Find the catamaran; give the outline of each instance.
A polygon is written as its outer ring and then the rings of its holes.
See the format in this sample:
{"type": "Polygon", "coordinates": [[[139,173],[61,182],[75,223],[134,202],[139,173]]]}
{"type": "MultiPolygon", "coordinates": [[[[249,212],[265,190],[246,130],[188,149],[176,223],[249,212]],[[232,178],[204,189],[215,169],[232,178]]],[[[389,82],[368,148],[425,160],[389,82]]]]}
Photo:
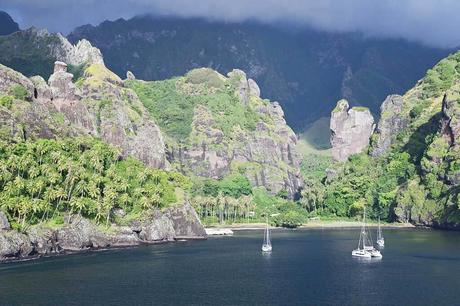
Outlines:
{"type": "Polygon", "coordinates": [[[265,252],[270,252],[272,251],[272,247],[270,239],[270,231],[268,221],[267,219],[266,229],[265,227],[264,235],[264,239],[262,247],[262,251],[265,252]]]}
{"type": "Polygon", "coordinates": [[[380,219],[379,217],[378,229],[377,238],[377,242],[376,240],[377,244],[381,247],[384,247],[385,244],[384,237],[383,237],[380,223],[380,219]]]}
{"type": "Polygon", "coordinates": [[[371,237],[366,228],[366,217],[365,208],[364,210],[363,219],[363,223],[361,229],[360,236],[358,244],[358,248],[352,251],[352,256],[364,258],[369,258],[373,257],[378,258],[382,258],[382,256],[379,250],[375,249],[373,245],[371,237]]]}

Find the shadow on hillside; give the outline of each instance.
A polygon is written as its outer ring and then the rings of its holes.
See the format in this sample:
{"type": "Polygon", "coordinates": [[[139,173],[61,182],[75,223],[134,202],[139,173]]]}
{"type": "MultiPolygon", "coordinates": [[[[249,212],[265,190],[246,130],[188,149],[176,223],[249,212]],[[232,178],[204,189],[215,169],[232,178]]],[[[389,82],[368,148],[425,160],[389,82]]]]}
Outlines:
{"type": "Polygon", "coordinates": [[[440,126],[440,122],[442,115],[441,111],[433,116],[425,123],[421,125],[413,132],[405,146],[404,146],[402,150],[410,154],[411,159],[419,170],[420,162],[427,147],[431,142],[434,135],[438,132],[440,126]]]}

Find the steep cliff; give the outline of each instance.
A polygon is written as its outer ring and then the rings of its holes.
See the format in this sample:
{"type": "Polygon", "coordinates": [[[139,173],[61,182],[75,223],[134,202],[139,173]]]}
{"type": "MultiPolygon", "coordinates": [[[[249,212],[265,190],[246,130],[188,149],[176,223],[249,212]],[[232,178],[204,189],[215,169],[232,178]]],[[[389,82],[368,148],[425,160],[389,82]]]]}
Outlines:
{"type": "Polygon", "coordinates": [[[413,223],[419,225],[456,229],[460,228],[460,179],[460,152],[458,144],[460,139],[460,103],[460,51],[444,59],[427,72],[426,76],[403,96],[394,95],[387,97],[381,108],[381,117],[372,139],[369,155],[362,152],[335,170],[335,177],[326,183],[325,203],[338,215],[353,215],[358,213],[366,204],[370,206],[368,212],[372,216],[413,223]]]}
{"type": "Polygon", "coordinates": [[[105,67],[102,59],[98,59],[90,44],[77,50],[86,50],[83,54],[85,59],[83,72],[77,83],[73,83],[73,75],[67,71],[67,64],[63,62],[55,62],[54,71],[47,83],[43,78],[36,76],[30,79],[11,69],[0,65],[0,91],[6,107],[1,109],[0,116],[2,135],[15,137],[19,136],[25,139],[30,138],[51,138],[67,136],[90,135],[102,138],[108,143],[121,148],[124,156],[134,156],[141,160],[148,165],[157,168],[166,168],[165,147],[160,130],[150,117],[135,93],[131,89],[124,88],[123,81],[105,67]],[[91,63],[90,59],[94,59],[95,63],[91,63]],[[6,100],[11,102],[6,106],[6,100]]]}
{"type": "Polygon", "coordinates": [[[300,157],[296,150],[297,135],[286,125],[283,111],[277,102],[272,103],[259,97],[260,93],[258,86],[253,80],[247,78],[243,71],[234,70],[226,77],[211,69],[203,68],[190,71],[184,76],[164,81],[148,82],[133,80],[125,81],[126,85],[136,92],[166,136],[168,159],[175,168],[189,174],[219,179],[232,172],[244,173],[254,186],[265,186],[270,193],[275,194],[281,191],[287,191],[292,198],[296,196],[302,183],[299,171],[300,157]]]}
{"type": "Polygon", "coordinates": [[[369,109],[361,107],[354,107],[350,109],[347,100],[340,100],[337,104],[336,108],[332,111],[330,123],[332,154],[334,160],[339,161],[343,161],[347,160],[349,156],[362,152],[369,144],[370,138],[374,129],[374,119],[369,110],[369,109]]]}
{"type": "Polygon", "coordinates": [[[28,77],[36,75],[40,75],[44,78],[48,78],[53,71],[53,63],[56,61],[61,61],[77,67],[86,63],[92,63],[103,64],[103,58],[100,51],[85,40],[78,41],[76,45],[72,45],[66,38],[59,33],[50,33],[44,29],[39,29],[32,27],[26,30],[17,31],[7,36],[0,36],[0,63],[22,73],[28,77]]]}
{"type": "Polygon", "coordinates": [[[401,115],[402,108],[404,101],[402,96],[398,95],[389,95],[382,104],[380,110],[380,118],[375,133],[373,134],[371,156],[379,156],[385,153],[388,149],[395,141],[397,134],[407,126],[409,120],[401,115]]]}

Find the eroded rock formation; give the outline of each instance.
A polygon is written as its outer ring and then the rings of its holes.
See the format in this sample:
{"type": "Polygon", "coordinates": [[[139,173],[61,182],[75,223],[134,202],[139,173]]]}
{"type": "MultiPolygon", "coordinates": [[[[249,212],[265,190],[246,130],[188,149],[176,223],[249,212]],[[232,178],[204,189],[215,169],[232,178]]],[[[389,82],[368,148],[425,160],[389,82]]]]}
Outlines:
{"type": "Polygon", "coordinates": [[[374,136],[372,147],[370,154],[373,156],[380,156],[385,153],[394,141],[399,132],[408,126],[408,119],[401,114],[404,102],[402,96],[398,95],[389,95],[382,104],[380,110],[381,110],[380,117],[374,136]]]}
{"type": "Polygon", "coordinates": [[[196,213],[190,204],[186,204],[169,208],[163,211],[154,210],[146,214],[143,219],[132,223],[131,226],[112,226],[110,233],[101,231],[92,222],[77,215],[70,215],[65,218],[66,224],[58,229],[45,228],[41,226],[31,228],[25,235],[12,230],[0,231],[0,261],[52,254],[56,253],[122,246],[129,246],[166,241],[173,241],[177,239],[205,239],[207,235],[196,213]]]}
{"type": "Polygon", "coordinates": [[[332,156],[335,161],[344,161],[348,159],[348,157],[354,154],[360,153],[369,145],[370,139],[374,129],[374,119],[369,110],[369,109],[361,107],[354,107],[350,109],[348,102],[343,99],[338,102],[336,107],[331,114],[331,119],[330,124],[331,134],[332,156]]]}
{"type": "Polygon", "coordinates": [[[449,93],[444,96],[442,107],[442,112],[443,116],[441,122],[441,134],[448,144],[448,157],[446,161],[450,164],[446,176],[447,181],[452,185],[456,186],[460,186],[460,171],[459,167],[460,163],[460,108],[458,100],[459,91],[454,93],[449,93]]]}
{"type": "Polygon", "coordinates": [[[0,123],[7,133],[13,136],[17,135],[23,138],[53,138],[59,136],[91,135],[100,137],[107,142],[120,148],[124,156],[133,155],[148,165],[157,168],[164,168],[168,166],[165,157],[165,146],[161,132],[133,91],[124,87],[122,80],[105,67],[102,62],[87,66],[78,88],[72,81],[73,75],[67,71],[67,63],[57,61],[54,68],[54,72],[50,77],[47,84],[41,76],[35,76],[30,79],[15,71],[4,66],[0,65],[0,92],[9,93],[17,86],[25,89],[25,97],[30,103],[15,101],[16,112],[0,110],[0,123]]]}
{"type": "Polygon", "coordinates": [[[223,85],[230,83],[236,90],[235,94],[246,110],[253,117],[259,118],[254,130],[237,125],[230,131],[225,131],[218,125],[216,117],[220,114],[199,103],[195,108],[194,112],[189,143],[180,148],[173,148],[169,155],[172,162],[180,162],[184,171],[200,176],[218,179],[223,177],[239,166],[254,186],[264,186],[272,195],[284,190],[293,198],[297,196],[303,183],[300,172],[301,157],[296,150],[297,138],[294,132],[286,123],[283,110],[277,102],[269,103],[259,98],[260,92],[256,83],[252,80],[248,81],[244,73],[239,70],[234,70],[228,74],[228,79],[220,75],[212,77],[216,80],[220,79],[223,85]]]}
{"type": "Polygon", "coordinates": [[[10,225],[8,220],[5,214],[1,211],[0,212],[0,231],[4,230],[8,230],[10,229],[10,225]]]}

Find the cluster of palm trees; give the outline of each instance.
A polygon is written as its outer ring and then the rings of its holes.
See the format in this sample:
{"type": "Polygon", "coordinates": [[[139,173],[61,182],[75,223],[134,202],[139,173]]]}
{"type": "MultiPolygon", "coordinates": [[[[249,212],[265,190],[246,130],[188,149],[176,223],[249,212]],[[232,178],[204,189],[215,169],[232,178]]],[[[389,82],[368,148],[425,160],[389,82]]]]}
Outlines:
{"type": "Polygon", "coordinates": [[[118,151],[112,147],[92,138],[76,138],[67,140],[40,140],[33,142],[12,143],[0,142],[0,209],[8,213],[13,220],[23,227],[27,224],[40,222],[54,217],[64,212],[76,213],[95,219],[99,223],[109,224],[114,208],[122,208],[128,212],[136,209],[140,210],[163,206],[175,201],[175,189],[185,184],[186,179],[179,174],[147,168],[140,162],[132,158],[120,160],[118,151]]]}
{"type": "Polygon", "coordinates": [[[216,196],[206,196],[198,195],[192,198],[192,203],[200,217],[204,219],[211,217],[217,219],[219,223],[236,222],[248,222],[251,217],[253,217],[255,206],[251,195],[243,195],[237,198],[226,195],[221,192],[216,196]]]}

